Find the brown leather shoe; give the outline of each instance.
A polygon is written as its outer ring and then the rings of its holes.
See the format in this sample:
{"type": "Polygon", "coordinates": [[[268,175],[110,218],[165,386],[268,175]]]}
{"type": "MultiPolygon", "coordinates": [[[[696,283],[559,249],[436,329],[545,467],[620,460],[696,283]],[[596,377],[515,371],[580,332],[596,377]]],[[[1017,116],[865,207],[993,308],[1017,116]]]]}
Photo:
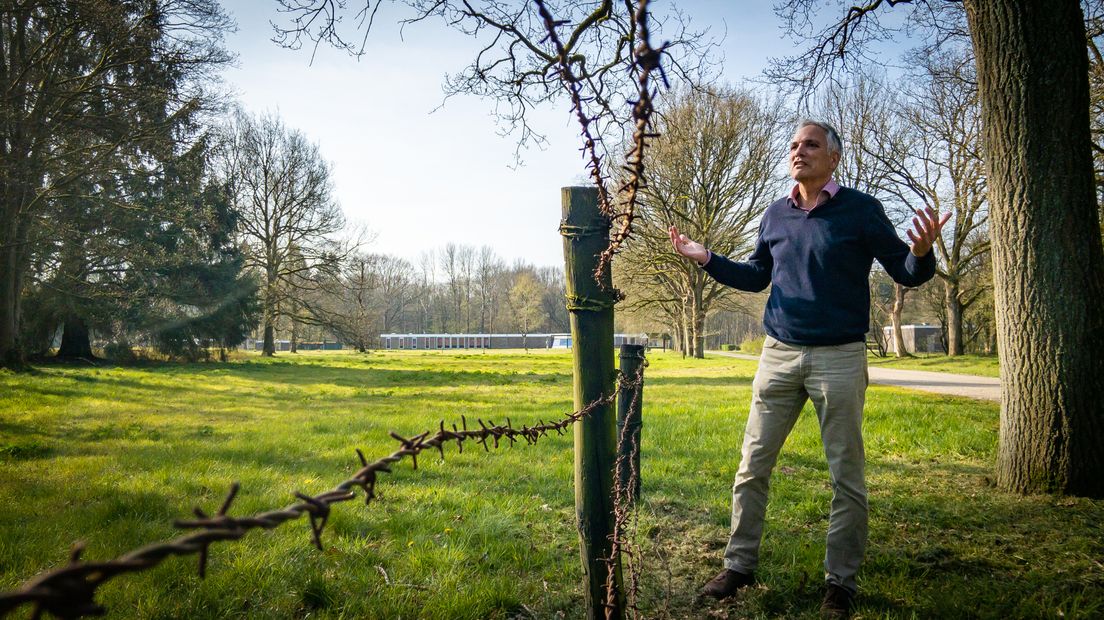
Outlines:
{"type": "Polygon", "coordinates": [[[734,595],[742,588],[752,584],[754,580],[753,574],[747,574],[725,568],[719,573],[702,588],[701,594],[717,599],[722,599],[730,597],[734,595]]]}
{"type": "Polygon", "coordinates": [[[820,608],[820,614],[822,619],[827,620],[845,620],[850,617],[854,597],[852,593],[846,589],[835,584],[828,584],[826,592],[820,608]]]}

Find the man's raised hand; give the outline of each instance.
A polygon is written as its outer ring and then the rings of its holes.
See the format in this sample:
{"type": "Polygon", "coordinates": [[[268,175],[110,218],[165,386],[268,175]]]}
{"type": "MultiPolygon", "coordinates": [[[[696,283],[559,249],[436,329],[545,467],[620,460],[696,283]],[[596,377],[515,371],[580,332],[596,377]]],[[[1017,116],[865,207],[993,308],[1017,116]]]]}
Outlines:
{"type": "Polygon", "coordinates": [[[689,239],[686,235],[680,234],[676,226],[672,225],[669,229],[670,238],[673,246],[676,252],[703,265],[709,261],[710,257],[710,252],[704,246],[699,243],[689,239]]]}
{"type": "Polygon", "coordinates": [[[942,227],[950,218],[951,212],[946,213],[940,220],[937,213],[929,207],[925,207],[924,211],[914,210],[916,216],[912,219],[913,229],[907,230],[906,234],[913,243],[911,251],[915,256],[920,257],[926,255],[930,250],[935,240],[939,237],[942,227]]]}

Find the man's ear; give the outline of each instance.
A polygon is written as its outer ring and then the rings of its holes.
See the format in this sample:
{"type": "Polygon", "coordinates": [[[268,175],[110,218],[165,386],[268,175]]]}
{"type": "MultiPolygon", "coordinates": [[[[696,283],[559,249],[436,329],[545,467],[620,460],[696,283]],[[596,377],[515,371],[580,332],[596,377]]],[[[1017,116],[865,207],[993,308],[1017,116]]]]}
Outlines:
{"type": "Polygon", "coordinates": [[[841,154],[838,150],[831,153],[833,165],[832,163],[833,172],[837,168],[841,160],[841,154]]]}

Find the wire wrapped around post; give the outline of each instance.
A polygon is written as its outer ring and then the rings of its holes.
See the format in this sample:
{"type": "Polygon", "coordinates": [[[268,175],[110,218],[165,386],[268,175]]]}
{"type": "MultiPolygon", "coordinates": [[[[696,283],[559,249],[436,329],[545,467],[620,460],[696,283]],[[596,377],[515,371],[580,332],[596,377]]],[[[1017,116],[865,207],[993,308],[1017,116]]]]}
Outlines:
{"type": "Polygon", "coordinates": [[[643,370],[647,364],[644,345],[630,344],[622,344],[619,355],[621,375],[638,378],[633,384],[623,383],[620,388],[617,404],[618,454],[617,472],[619,489],[628,504],[636,504],[640,495],[640,461],[642,418],[643,370]]]}
{"type": "MultiPolygon", "coordinates": [[[[598,190],[593,187],[567,187],[562,190],[563,218],[561,226],[565,259],[567,298],[572,338],[575,403],[590,402],[596,394],[609,394],[615,382],[613,325],[616,298],[611,285],[610,267],[607,263],[599,278],[594,277],[600,254],[608,246],[610,219],[600,211],[598,190]]],[[[587,620],[620,619],[624,613],[620,560],[615,556],[611,562],[614,525],[613,481],[616,455],[615,411],[611,403],[596,410],[574,427],[575,463],[575,494],[581,558],[584,575],[584,599],[587,620]]]]}

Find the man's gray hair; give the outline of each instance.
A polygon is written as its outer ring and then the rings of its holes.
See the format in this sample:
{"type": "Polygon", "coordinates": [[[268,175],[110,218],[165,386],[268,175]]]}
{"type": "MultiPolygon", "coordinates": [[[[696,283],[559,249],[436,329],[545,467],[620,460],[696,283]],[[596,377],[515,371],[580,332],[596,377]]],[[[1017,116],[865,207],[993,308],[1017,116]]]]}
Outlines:
{"type": "Polygon", "coordinates": [[[798,130],[807,126],[816,126],[822,129],[825,133],[827,137],[828,147],[829,152],[834,152],[842,154],[842,142],[836,129],[831,125],[825,122],[811,119],[807,119],[800,122],[798,126],[798,130]]]}

